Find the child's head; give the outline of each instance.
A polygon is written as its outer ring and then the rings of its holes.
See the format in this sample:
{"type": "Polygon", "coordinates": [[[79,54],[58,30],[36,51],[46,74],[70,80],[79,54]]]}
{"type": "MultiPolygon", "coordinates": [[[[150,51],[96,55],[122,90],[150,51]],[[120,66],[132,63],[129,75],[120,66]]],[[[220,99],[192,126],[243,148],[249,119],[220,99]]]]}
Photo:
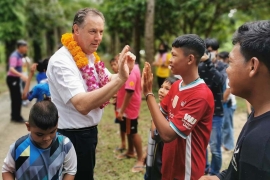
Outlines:
{"type": "Polygon", "coordinates": [[[170,65],[172,73],[174,74],[178,74],[182,76],[186,74],[190,74],[190,68],[197,68],[201,58],[203,55],[205,51],[205,44],[203,40],[198,35],[192,34],[187,34],[178,37],[173,41],[172,46],[172,57],[170,61],[170,65]]]}
{"type": "Polygon", "coordinates": [[[112,69],[114,72],[114,73],[118,73],[118,57],[117,56],[115,57],[110,60],[110,64],[112,69]]]}
{"type": "Polygon", "coordinates": [[[219,43],[217,39],[213,38],[208,38],[206,39],[205,40],[206,48],[208,52],[217,51],[219,48],[219,43]]]}
{"type": "Polygon", "coordinates": [[[172,84],[179,79],[175,77],[169,77],[165,79],[158,92],[159,101],[163,101],[162,100],[168,93],[170,89],[172,84]]]}
{"type": "Polygon", "coordinates": [[[39,62],[38,61],[37,70],[39,72],[46,72],[48,64],[49,59],[47,58],[43,60],[39,62]]]}
{"type": "Polygon", "coordinates": [[[219,53],[218,53],[217,57],[218,59],[224,61],[222,62],[228,63],[229,57],[229,52],[224,51],[219,53]]]}
{"type": "Polygon", "coordinates": [[[161,42],[159,45],[159,46],[158,50],[160,54],[162,54],[168,51],[168,46],[165,42],[161,42]]]}
{"type": "Polygon", "coordinates": [[[46,148],[49,147],[53,139],[55,138],[57,129],[58,119],[58,111],[55,105],[50,101],[41,101],[34,104],[30,111],[29,120],[26,124],[28,131],[30,131],[31,135],[32,138],[35,143],[42,148],[46,148]]]}

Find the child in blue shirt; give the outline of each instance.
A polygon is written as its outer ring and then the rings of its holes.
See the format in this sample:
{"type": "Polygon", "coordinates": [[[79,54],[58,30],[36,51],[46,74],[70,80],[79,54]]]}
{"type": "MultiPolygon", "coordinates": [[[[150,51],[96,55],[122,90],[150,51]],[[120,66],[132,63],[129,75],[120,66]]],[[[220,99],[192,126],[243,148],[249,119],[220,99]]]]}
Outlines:
{"type": "Polygon", "coordinates": [[[10,149],[4,161],[2,168],[2,174],[3,180],[8,180],[15,179],[19,180],[34,179],[46,179],[50,180],[54,179],[57,180],[61,179],[66,180],[73,180],[77,170],[77,159],[75,150],[70,140],[66,137],[57,133],[58,117],[58,112],[56,106],[50,101],[46,100],[34,104],[30,111],[29,121],[25,123],[29,134],[20,138],[10,146],[10,149]]]}
{"type": "Polygon", "coordinates": [[[42,68],[46,76],[47,64],[48,66],[48,61],[46,58],[43,62],[38,64],[36,63],[31,66],[31,69],[29,77],[27,81],[23,92],[22,97],[23,100],[27,99],[30,101],[35,98],[38,100],[36,101],[41,101],[45,99],[50,99],[50,95],[49,86],[47,81],[47,77],[42,79],[41,76],[37,77],[39,84],[35,85],[31,91],[29,93],[29,91],[31,80],[34,75],[36,70],[39,69],[40,72],[42,68]]]}
{"type": "Polygon", "coordinates": [[[36,76],[37,83],[39,84],[47,81],[46,71],[47,69],[49,59],[47,58],[42,61],[38,63],[37,68],[38,74],[36,76]]]}

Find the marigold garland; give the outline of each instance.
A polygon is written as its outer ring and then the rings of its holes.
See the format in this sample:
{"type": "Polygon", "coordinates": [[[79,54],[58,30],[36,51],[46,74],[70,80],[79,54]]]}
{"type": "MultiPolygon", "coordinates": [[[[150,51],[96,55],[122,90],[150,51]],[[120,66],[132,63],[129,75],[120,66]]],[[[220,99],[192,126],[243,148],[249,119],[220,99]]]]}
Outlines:
{"type": "MultiPolygon", "coordinates": [[[[88,58],[87,58],[85,53],[83,52],[81,48],[73,38],[73,34],[71,33],[66,33],[62,35],[61,41],[63,45],[67,48],[73,57],[74,60],[77,66],[82,73],[82,76],[86,83],[87,87],[87,91],[92,91],[99,88],[104,86],[105,85],[109,82],[108,76],[105,72],[105,68],[104,64],[100,59],[100,58],[96,52],[93,53],[94,57],[95,57],[95,61],[94,63],[95,69],[93,67],[89,67],[88,62],[88,58]],[[96,71],[99,79],[99,83],[94,74],[94,69],[96,71]]],[[[105,107],[105,106],[109,104],[109,100],[100,107],[101,109],[105,107]]]]}

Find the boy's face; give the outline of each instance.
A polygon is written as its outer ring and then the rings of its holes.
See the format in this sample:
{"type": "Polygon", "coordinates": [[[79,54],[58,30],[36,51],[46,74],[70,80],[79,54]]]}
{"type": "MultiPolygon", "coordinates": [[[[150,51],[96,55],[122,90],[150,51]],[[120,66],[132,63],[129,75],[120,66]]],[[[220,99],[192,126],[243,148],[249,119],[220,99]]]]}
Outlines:
{"type": "Polygon", "coordinates": [[[163,98],[167,95],[171,87],[171,86],[170,82],[166,81],[164,81],[162,85],[161,86],[161,87],[158,92],[159,101],[161,102],[163,98]]]}
{"type": "Polygon", "coordinates": [[[118,73],[118,63],[116,59],[115,61],[114,61],[110,63],[111,67],[114,72],[114,73],[118,73]]]}
{"type": "Polygon", "coordinates": [[[179,75],[183,76],[182,75],[187,69],[187,67],[190,55],[186,56],[184,53],[183,49],[181,48],[172,47],[172,48],[171,52],[172,56],[170,60],[170,67],[172,74],[179,75]]]}
{"type": "Polygon", "coordinates": [[[245,91],[249,89],[248,86],[250,84],[249,77],[248,79],[250,70],[248,64],[243,56],[240,51],[240,45],[238,44],[236,44],[230,53],[229,60],[229,65],[227,69],[226,70],[228,76],[230,89],[232,94],[239,96],[244,96],[242,95],[246,93],[245,91]]]}
{"type": "Polygon", "coordinates": [[[26,121],[26,126],[28,131],[30,132],[32,139],[39,147],[44,149],[49,147],[51,144],[56,135],[57,129],[57,124],[55,127],[44,130],[34,126],[32,126],[27,122],[26,121]]]}

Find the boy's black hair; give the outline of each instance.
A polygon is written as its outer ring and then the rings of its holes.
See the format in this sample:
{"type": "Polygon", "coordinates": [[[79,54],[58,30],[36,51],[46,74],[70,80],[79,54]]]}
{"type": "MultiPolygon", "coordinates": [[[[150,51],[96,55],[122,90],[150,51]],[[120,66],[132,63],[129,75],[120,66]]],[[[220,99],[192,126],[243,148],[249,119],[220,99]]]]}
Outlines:
{"type": "Polygon", "coordinates": [[[225,51],[218,53],[218,56],[223,59],[229,58],[229,52],[225,51]]]}
{"type": "Polygon", "coordinates": [[[50,128],[56,127],[58,122],[58,111],[56,107],[52,102],[48,100],[44,100],[36,103],[33,105],[30,111],[29,118],[29,124],[32,126],[37,127],[41,129],[46,130],[50,128]]]}
{"type": "Polygon", "coordinates": [[[194,34],[187,34],[180,36],[175,39],[172,44],[172,47],[178,48],[182,48],[184,52],[186,55],[193,54],[195,58],[196,62],[196,64],[199,64],[200,60],[203,55],[205,51],[205,45],[204,40],[199,37],[198,35],[194,34]]]}
{"type": "Polygon", "coordinates": [[[47,58],[43,60],[39,62],[38,61],[37,70],[39,72],[43,72],[47,70],[47,69],[49,58],[47,58]]]}
{"type": "Polygon", "coordinates": [[[206,48],[211,47],[213,51],[214,49],[215,51],[219,49],[219,41],[218,43],[217,39],[213,38],[206,38],[205,40],[206,48]]]}
{"type": "Polygon", "coordinates": [[[112,58],[110,61],[110,65],[111,63],[116,61],[116,58],[112,58]]]}
{"type": "Polygon", "coordinates": [[[171,76],[167,78],[163,81],[165,82],[169,82],[171,85],[178,80],[179,80],[179,79],[173,76],[171,76]]]}
{"type": "Polygon", "coordinates": [[[232,41],[234,45],[239,44],[240,46],[240,51],[241,53],[244,57],[246,62],[248,62],[252,57],[256,57],[261,62],[265,64],[270,72],[270,22],[269,20],[260,20],[262,21],[249,22],[244,24],[238,28],[233,37],[232,41]]]}

